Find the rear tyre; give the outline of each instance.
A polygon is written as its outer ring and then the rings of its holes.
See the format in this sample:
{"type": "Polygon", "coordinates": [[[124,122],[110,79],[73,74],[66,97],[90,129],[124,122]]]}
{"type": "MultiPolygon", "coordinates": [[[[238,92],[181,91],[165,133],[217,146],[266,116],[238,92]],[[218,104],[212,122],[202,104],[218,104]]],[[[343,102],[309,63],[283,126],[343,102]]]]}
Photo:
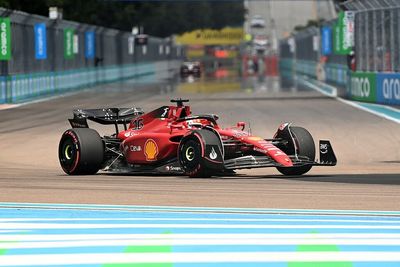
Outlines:
{"type": "MultiPolygon", "coordinates": [[[[290,127],[290,131],[293,137],[295,144],[293,144],[293,140],[290,138],[284,138],[288,140],[288,145],[284,147],[280,147],[285,153],[289,155],[293,155],[296,153],[300,156],[304,156],[308,157],[310,161],[315,161],[315,146],[313,138],[309,132],[305,129],[301,127],[290,127]]],[[[277,170],[281,173],[285,175],[301,175],[307,173],[312,167],[312,165],[303,165],[305,166],[291,167],[277,167],[277,170]]]]}
{"type": "Polygon", "coordinates": [[[87,128],[74,128],[64,132],[60,140],[58,152],[60,165],[66,174],[73,175],[89,175],[97,173],[101,167],[104,159],[104,145],[102,140],[98,133],[95,130],[87,128]]]}

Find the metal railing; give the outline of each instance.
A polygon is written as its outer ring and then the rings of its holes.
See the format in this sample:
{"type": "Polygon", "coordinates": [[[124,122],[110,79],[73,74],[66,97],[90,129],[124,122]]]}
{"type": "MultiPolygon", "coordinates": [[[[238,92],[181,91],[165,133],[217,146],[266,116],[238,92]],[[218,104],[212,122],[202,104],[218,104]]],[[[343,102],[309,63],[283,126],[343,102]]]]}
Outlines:
{"type": "Polygon", "coordinates": [[[11,57],[0,61],[0,103],[15,103],[62,93],[102,83],[146,75],[168,73],[171,68],[175,68],[184,51],[178,46],[174,46],[170,40],[149,36],[146,45],[135,45],[132,33],[112,29],[62,20],[51,20],[45,17],[0,8],[0,18],[9,18],[11,39],[7,45],[11,47],[11,57]],[[45,57],[38,57],[37,44],[37,29],[38,25],[45,29],[42,33],[45,37],[42,41],[46,47],[45,57]],[[69,29],[73,31],[73,52],[66,57],[66,33],[69,29]],[[87,53],[88,33],[92,36],[92,52],[89,57],[87,53]]]}
{"type": "Polygon", "coordinates": [[[358,71],[371,72],[400,72],[400,57],[399,53],[400,37],[400,7],[357,11],[355,18],[355,52],[358,71]]]}
{"type": "Polygon", "coordinates": [[[106,66],[130,64],[152,61],[172,59],[180,57],[180,53],[179,49],[171,44],[169,40],[149,36],[147,46],[135,46],[132,53],[129,49],[129,41],[134,36],[130,33],[102,27],[63,20],[51,20],[45,17],[0,8],[0,17],[9,17],[11,22],[11,37],[12,55],[11,60],[1,62],[2,66],[1,73],[2,76],[40,72],[58,71],[76,69],[87,67],[106,66]],[[46,27],[47,51],[47,58],[38,60],[35,56],[35,37],[34,26],[39,23],[44,23],[46,27]],[[73,29],[78,41],[78,50],[72,58],[66,59],[64,55],[64,29],[73,29]],[[89,31],[94,32],[95,52],[94,57],[90,58],[85,57],[85,33],[89,31]]]}
{"type": "MultiPolygon", "coordinates": [[[[333,53],[326,56],[322,56],[321,51],[320,34],[321,28],[315,27],[310,27],[280,41],[279,49],[280,61],[280,71],[282,76],[291,79],[298,75],[305,75],[312,78],[326,81],[326,82],[345,88],[347,81],[348,69],[346,56],[333,53]]],[[[329,21],[320,26],[331,26],[337,21],[329,21]]]]}

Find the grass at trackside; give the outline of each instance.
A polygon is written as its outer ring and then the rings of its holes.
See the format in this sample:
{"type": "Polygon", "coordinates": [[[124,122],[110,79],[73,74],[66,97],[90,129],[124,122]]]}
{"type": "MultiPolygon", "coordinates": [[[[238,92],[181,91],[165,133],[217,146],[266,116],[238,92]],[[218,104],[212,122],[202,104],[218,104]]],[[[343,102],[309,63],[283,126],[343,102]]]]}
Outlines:
{"type": "MultiPolygon", "coordinates": [[[[354,265],[350,262],[290,262],[289,264],[288,262],[288,267],[351,267],[354,265]]],[[[298,245],[296,251],[299,252],[336,252],[341,250],[335,245],[298,245]]],[[[314,231],[311,233],[315,234],[318,232],[314,231]]]]}
{"type": "MultiPolygon", "coordinates": [[[[124,253],[171,253],[172,251],[172,246],[129,246],[125,248],[124,253]]],[[[119,264],[104,264],[103,267],[156,267],[172,267],[174,263],[121,263],[123,264],[117,263],[119,264]]],[[[166,232],[162,234],[169,234],[172,232],[166,232]]]]}

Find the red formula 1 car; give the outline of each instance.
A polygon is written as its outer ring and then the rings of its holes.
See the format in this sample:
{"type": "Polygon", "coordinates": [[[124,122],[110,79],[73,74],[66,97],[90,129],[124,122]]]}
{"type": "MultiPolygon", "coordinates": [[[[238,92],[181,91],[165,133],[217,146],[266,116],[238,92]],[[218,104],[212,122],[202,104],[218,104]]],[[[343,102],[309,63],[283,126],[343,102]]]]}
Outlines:
{"type": "Polygon", "coordinates": [[[239,121],[236,126],[228,128],[222,128],[217,124],[218,116],[213,114],[201,115],[192,115],[190,107],[183,104],[189,100],[170,100],[177,106],[164,106],[145,114],[140,108],[118,108],[75,110],[73,119],[68,120],[73,128],[64,132],[59,143],[59,159],[62,169],[68,174],[75,175],[94,174],[100,170],[122,173],[131,173],[135,172],[144,173],[176,173],[183,174],[193,177],[206,177],[231,174],[237,169],[244,169],[266,167],[276,167],[283,175],[300,175],[306,173],[314,166],[331,166],[336,165],[336,158],[329,141],[319,140],[319,162],[315,161],[316,150],[312,136],[306,129],[293,126],[289,123],[281,124],[273,138],[269,139],[262,138],[245,131],[245,123],[239,121]],[[115,126],[115,133],[109,136],[100,136],[97,131],[89,128],[87,120],[115,126]]]}

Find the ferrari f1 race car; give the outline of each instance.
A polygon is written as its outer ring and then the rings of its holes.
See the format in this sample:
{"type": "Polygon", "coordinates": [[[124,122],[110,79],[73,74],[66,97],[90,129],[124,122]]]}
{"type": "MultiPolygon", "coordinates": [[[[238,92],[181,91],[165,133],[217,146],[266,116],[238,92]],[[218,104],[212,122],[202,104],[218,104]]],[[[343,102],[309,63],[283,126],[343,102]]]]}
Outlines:
{"type": "Polygon", "coordinates": [[[267,167],[274,167],[284,175],[301,175],[306,173],[314,166],[336,166],[336,157],[329,141],[319,140],[319,162],[315,161],[316,151],[313,138],[306,129],[287,123],[282,124],[278,129],[273,138],[267,139],[253,135],[249,131],[245,131],[245,122],[238,122],[235,126],[227,128],[221,128],[217,122],[218,116],[214,114],[198,115],[192,115],[190,107],[183,104],[189,100],[176,99],[171,101],[177,105],[163,106],[146,114],[139,108],[114,108],[75,110],[73,119],[69,119],[72,128],[63,133],[59,145],[58,153],[61,166],[65,173],[72,175],[87,175],[94,174],[101,170],[116,173],[165,173],[182,174],[192,177],[208,177],[234,174],[234,170],[267,167]],[[101,137],[97,131],[88,127],[88,120],[102,124],[114,125],[116,133],[101,137]]]}
{"type": "Polygon", "coordinates": [[[200,76],[201,74],[201,66],[200,62],[183,62],[183,63],[180,68],[180,72],[181,76],[185,76],[190,75],[200,76]]]}

